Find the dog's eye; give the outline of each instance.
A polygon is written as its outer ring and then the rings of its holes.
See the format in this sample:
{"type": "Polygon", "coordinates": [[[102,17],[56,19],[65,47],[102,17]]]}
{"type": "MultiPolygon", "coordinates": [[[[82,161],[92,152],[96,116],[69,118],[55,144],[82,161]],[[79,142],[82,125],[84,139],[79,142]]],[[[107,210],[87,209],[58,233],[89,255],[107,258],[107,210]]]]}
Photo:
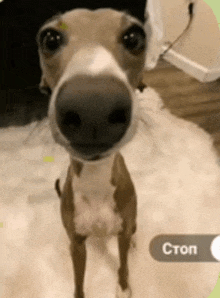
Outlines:
{"type": "Polygon", "coordinates": [[[45,29],[40,35],[40,39],[39,41],[42,48],[42,49],[50,52],[54,52],[55,51],[62,45],[63,41],[63,35],[59,32],[53,29],[45,29]]]}
{"type": "Polygon", "coordinates": [[[146,44],[146,37],[145,33],[143,29],[137,25],[134,25],[128,29],[122,36],[122,42],[126,49],[128,49],[132,54],[137,55],[144,51],[146,44]]]}

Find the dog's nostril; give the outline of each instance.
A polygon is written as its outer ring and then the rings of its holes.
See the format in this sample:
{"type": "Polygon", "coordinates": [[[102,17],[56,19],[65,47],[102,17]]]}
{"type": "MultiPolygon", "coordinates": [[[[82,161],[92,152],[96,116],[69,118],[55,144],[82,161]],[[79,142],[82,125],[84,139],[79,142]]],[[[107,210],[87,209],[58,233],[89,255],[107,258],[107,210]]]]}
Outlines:
{"type": "Polygon", "coordinates": [[[108,118],[108,122],[111,124],[123,124],[127,122],[129,115],[129,111],[125,109],[121,108],[117,108],[119,109],[116,109],[112,112],[110,114],[108,118]]]}
{"type": "Polygon", "coordinates": [[[81,126],[81,120],[79,114],[75,112],[71,111],[72,112],[67,112],[64,118],[63,123],[63,124],[71,127],[78,128],[81,126]]]}

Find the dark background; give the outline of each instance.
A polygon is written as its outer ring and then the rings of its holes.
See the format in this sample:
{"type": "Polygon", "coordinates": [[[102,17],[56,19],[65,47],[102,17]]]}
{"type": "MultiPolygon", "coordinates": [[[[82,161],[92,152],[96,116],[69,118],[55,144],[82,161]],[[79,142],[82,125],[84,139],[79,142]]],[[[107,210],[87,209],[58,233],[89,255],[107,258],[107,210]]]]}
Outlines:
{"type": "Polygon", "coordinates": [[[0,49],[0,63],[1,67],[0,88],[0,126],[17,125],[23,125],[35,120],[41,119],[46,116],[48,100],[46,96],[41,95],[38,89],[41,74],[39,66],[37,47],[35,40],[36,33],[45,20],[49,18],[58,12],[64,12],[71,9],[83,7],[93,9],[104,7],[109,7],[121,10],[125,10],[143,21],[146,0],[131,1],[121,0],[113,0],[109,1],[105,0],[97,0],[93,2],[88,0],[73,1],[69,0],[48,0],[44,1],[34,0],[4,0],[0,5],[0,34],[1,38],[0,49]]]}

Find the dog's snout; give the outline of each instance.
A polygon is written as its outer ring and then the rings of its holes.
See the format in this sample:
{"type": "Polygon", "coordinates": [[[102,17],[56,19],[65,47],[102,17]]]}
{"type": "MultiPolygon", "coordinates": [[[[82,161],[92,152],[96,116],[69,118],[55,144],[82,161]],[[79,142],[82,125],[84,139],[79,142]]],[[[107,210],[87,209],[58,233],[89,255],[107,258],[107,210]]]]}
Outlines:
{"type": "Polygon", "coordinates": [[[102,153],[113,147],[113,145],[120,141],[125,134],[129,126],[131,119],[132,102],[130,92],[124,83],[118,79],[110,76],[94,77],[79,76],[71,79],[62,86],[57,96],[55,106],[57,123],[61,131],[71,143],[72,147],[80,153],[87,155],[94,155],[102,153]]]}

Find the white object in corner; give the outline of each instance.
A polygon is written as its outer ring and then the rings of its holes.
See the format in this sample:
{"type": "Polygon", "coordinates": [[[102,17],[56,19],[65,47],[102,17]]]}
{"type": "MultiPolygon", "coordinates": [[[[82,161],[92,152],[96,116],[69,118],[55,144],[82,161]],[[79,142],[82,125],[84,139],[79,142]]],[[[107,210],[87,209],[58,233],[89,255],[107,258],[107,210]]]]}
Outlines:
{"type": "MultiPolygon", "coordinates": [[[[202,65],[192,60],[191,60],[185,56],[181,55],[181,54],[174,50],[170,49],[163,58],[178,68],[202,82],[208,82],[213,81],[219,78],[220,76],[220,65],[217,66],[219,67],[213,68],[209,68],[202,65]]],[[[166,47],[164,45],[163,50],[166,50],[166,47]]]]}
{"type": "Polygon", "coordinates": [[[164,31],[162,17],[161,4],[160,0],[148,0],[147,5],[145,9],[145,16],[147,20],[145,24],[145,28],[148,38],[148,46],[145,67],[148,70],[155,68],[156,66],[161,53],[162,53],[162,47],[163,43],[164,31]]]}
{"type": "MultiPolygon", "coordinates": [[[[164,55],[164,59],[200,81],[205,82],[213,81],[220,77],[220,32],[216,18],[211,8],[202,0],[194,0],[194,14],[192,22],[189,28],[175,45],[164,55]]],[[[160,55],[166,48],[165,44],[169,42],[173,43],[181,34],[186,27],[189,21],[188,6],[191,1],[181,0],[148,0],[148,4],[146,8],[146,14],[150,15],[148,20],[145,25],[145,28],[151,27],[152,34],[149,41],[149,47],[147,52],[146,69],[151,69],[155,67],[160,55]],[[162,35],[158,40],[158,27],[160,32],[162,32],[162,35]],[[153,64],[151,60],[157,61],[153,64]]]]}

